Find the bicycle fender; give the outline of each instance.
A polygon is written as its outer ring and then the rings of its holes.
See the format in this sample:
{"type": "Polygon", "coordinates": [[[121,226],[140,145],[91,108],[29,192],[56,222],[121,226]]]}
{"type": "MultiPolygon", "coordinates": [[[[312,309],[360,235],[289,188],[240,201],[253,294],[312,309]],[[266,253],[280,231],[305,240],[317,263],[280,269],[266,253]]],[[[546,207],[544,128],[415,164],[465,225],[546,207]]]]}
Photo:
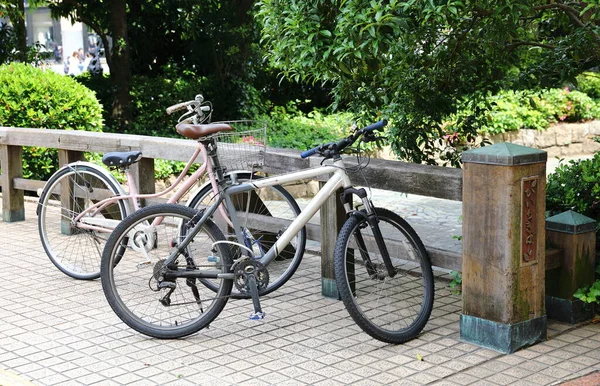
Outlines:
{"type": "Polygon", "coordinates": [[[71,167],[75,165],[87,166],[88,167],[94,169],[108,179],[110,179],[117,187],[120,195],[126,195],[127,193],[125,190],[113,175],[106,168],[90,162],[84,161],[79,161],[63,165],[62,169],[71,167]]]}
{"type": "MultiPolygon", "coordinates": [[[[120,196],[127,195],[127,193],[125,190],[113,175],[105,168],[90,162],[84,161],[76,161],[78,162],[69,163],[64,165],[55,172],[46,183],[42,191],[42,193],[38,195],[40,197],[45,194],[47,194],[46,189],[48,181],[52,180],[53,177],[64,169],[68,169],[77,166],[85,166],[96,171],[108,180],[110,180],[117,189],[120,196]]],[[[132,213],[132,210],[128,201],[124,199],[124,203],[126,207],[127,213],[132,213]]]]}

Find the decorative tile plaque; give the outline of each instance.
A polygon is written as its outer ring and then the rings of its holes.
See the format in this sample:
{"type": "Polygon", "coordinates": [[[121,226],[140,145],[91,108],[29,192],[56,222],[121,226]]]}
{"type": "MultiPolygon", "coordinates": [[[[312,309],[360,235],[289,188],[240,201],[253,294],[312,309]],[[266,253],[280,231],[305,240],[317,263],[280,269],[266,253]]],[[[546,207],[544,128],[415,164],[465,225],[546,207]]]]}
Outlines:
{"type": "Polygon", "coordinates": [[[522,178],[521,183],[522,192],[521,241],[521,246],[522,262],[527,263],[534,262],[537,257],[537,218],[538,176],[522,178]]]}

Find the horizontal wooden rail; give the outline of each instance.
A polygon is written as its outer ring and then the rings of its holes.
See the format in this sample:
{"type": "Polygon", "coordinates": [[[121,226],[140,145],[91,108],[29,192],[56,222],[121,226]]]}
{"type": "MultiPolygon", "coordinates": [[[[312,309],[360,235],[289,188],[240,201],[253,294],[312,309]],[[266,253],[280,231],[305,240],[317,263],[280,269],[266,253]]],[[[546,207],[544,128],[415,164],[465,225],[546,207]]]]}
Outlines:
{"type": "MultiPolygon", "coordinates": [[[[191,140],[110,133],[100,133],[80,131],[0,127],[0,145],[23,146],[34,146],[86,152],[99,152],[141,150],[145,158],[164,159],[180,161],[188,161],[196,148],[196,143],[191,140]]],[[[372,159],[364,172],[371,187],[376,188],[458,201],[462,201],[462,170],[428,165],[418,165],[396,161],[372,159]]],[[[266,151],[264,172],[276,174],[299,170],[318,165],[321,160],[317,158],[301,159],[299,155],[301,151],[270,148],[266,151]]],[[[354,173],[351,177],[356,185],[364,185],[362,174],[354,173]]]]}

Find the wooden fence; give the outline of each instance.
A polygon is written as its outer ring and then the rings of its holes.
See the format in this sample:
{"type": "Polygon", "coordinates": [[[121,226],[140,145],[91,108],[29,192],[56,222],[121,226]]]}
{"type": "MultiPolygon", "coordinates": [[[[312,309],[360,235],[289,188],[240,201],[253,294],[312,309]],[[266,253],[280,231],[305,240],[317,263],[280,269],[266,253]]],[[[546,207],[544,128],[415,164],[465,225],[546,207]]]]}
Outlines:
{"type": "MultiPolygon", "coordinates": [[[[61,165],[65,163],[81,159],[84,152],[134,151],[139,150],[143,152],[144,159],[135,165],[134,171],[140,191],[147,193],[154,191],[154,159],[163,159],[181,161],[188,161],[196,148],[196,143],[190,140],[120,134],[74,131],[0,127],[0,187],[2,187],[3,217],[6,221],[17,221],[23,214],[23,191],[36,191],[44,186],[44,181],[27,180],[22,177],[21,158],[21,146],[30,146],[59,149],[59,161],[61,165]]],[[[371,187],[399,192],[460,201],[462,196],[462,170],[434,166],[418,165],[395,161],[372,159],[364,174],[371,187]]],[[[321,160],[316,158],[300,159],[299,151],[269,148],[266,155],[264,172],[276,174],[298,170],[318,165],[321,160]]],[[[336,233],[325,231],[339,229],[335,216],[321,215],[321,225],[309,225],[308,230],[309,240],[335,240],[336,233]]],[[[461,256],[456,252],[427,247],[429,253],[435,266],[457,270],[461,270],[461,256]]],[[[322,210],[340,210],[335,198],[322,210]]],[[[364,185],[362,177],[354,182],[358,185],[364,185]]],[[[329,249],[326,247],[323,254],[326,261],[329,249]]],[[[334,245],[330,241],[326,245],[334,245]]],[[[322,176],[323,181],[328,176],[322,176]]]]}

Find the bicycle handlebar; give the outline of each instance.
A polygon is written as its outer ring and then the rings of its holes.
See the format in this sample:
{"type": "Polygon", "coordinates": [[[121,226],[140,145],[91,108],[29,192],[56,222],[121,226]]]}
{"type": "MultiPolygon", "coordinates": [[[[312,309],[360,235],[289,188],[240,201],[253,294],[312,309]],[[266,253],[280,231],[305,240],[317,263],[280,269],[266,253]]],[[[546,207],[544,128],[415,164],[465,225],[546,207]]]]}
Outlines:
{"type": "Polygon", "coordinates": [[[302,157],[300,158],[306,158],[318,152],[320,146],[309,150],[302,152],[300,156],[302,157]]]}
{"type": "Polygon", "coordinates": [[[365,133],[369,133],[374,131],[383,129],[387,125],[387,121],[385,119],[367,126],[357,131],[353,134],[341,140],[336,142],[332,142],[318,146],[303,152],[300,154],[301,158],[306,158],[317,153],[323,154],[327,157],[331,157],[332,154],[341,152],[345,148],[353,144],[359,137],[365,133]]]}
{"type": "Polygon", "coordinates": [[[171,106],[166,109],[166,113],[169,115],[177,111],[184,109],[189,105],[195,101],[187,101],[189,102],[184,102],[176,104],[171,106]]]}
{"type": "Polygon", "coordinates": [[[387,124],[388,123],[386,119],[384,119],[380,121],[372,124],[360,130],[367,132],[371,132],[371,131],[383,129],[387,124]]]}
{"type": "Polygon", "coordinates": [[[203,105],[204,98],[201,94],[197,94],[194,100],[179,103],[171,106],[166,109],[167,114],[169,115],[177,111],[187,108],[190,112],[194,110],[198,113],[203,112],[207,112],[211,110],[211,107],[203,105]],[[188,107],[192,105],[192,108],[188,107]]]}

